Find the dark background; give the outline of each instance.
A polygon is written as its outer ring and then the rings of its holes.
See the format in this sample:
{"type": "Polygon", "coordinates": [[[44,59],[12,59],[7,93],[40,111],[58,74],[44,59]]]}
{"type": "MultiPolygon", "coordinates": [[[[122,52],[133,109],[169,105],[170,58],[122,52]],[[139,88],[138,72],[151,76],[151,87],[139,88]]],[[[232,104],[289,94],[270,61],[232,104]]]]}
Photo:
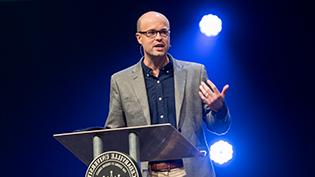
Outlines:
{"type": "Polygon", "coordinates": [[[141,56],[134,36],[137,18],[143,13],[149,10],[155,10],[164,13],[171,22],[172,47],[170,52],[176,57],[186,60],[204,63],[208,69],[209,76],[221,89],[226,82],[231,85],[227,98],[233,121],[229,133],[221,137],[208,134],[209,143],[221,138],[230,142],[234,148],[234,159],[224,166],[214,165],[218,177],[315,176],[313,167],[314,152],[314,83],[313,75],[314,43],[314,10],[308,1],[221,1],[211,0],[207,1],[141,0],[117,1],[0,1],[0,28],[1,90],[1,176],[56,176],[74,177],[83,176],[87,167],[68,151],[52,137],[54,133],[62,133],[93,126],[103,126],[108,109],[109,81],[112,74],[138,61],[141,56]],[[194,45],[194,36],[189,35],[195,28],[202,15],[213,12],[223,18],[223,31],[208,50],[197,53],[207,42],[194,45]]]}

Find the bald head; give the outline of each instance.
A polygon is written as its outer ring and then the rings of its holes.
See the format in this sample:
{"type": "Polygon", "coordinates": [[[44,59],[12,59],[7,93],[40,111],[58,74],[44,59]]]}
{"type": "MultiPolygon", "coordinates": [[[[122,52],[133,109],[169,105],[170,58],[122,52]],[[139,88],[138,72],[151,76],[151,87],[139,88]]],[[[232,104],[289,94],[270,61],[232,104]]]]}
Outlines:
{"type": "Polygon", "coordinates": [[[149,23],[153,23],[157,21],[164,21],[167,25],[169,29],[169,22],[167,18],[162,14],[158,12],[154,11],[151,11],[144,13],[142,16],[141,15],[137,21],[137,31],[141,31],[143,26],[143,24],[149,23]]]}

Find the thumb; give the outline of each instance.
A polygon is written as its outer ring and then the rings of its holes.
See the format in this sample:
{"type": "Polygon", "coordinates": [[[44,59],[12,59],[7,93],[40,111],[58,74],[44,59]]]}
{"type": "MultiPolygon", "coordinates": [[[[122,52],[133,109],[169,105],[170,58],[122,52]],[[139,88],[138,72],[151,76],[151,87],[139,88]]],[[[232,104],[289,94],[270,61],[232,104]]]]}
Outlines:
{"type": "Polygon", "coordinates": [[[223,88],[221,94],[223,97],[224,98],[226,94],[228,89],[229,89],[229,85],[227,83],[223,88]]]}

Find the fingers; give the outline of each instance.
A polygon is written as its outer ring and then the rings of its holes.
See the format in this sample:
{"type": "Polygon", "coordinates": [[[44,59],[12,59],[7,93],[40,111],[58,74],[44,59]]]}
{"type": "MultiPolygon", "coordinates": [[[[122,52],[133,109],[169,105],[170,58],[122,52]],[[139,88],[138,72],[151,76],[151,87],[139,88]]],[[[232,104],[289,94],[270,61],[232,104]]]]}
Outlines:
{"type": "Polygon", "coordinates": [[[208,80],[207,81],[208,85],[204,82],[202,80],[200,87],[199,87],[201,91],[205,97],[208,97],[208,95],[212,96],[213,95],[222,95],[222,97],[225,97],[226,94],[228,89],[229,89],[229,85],[227,84],[224,86],[221,92],[220,94],[220,92],[217,88],[213,83],[212,81],[208,80]]]}
{"type": "Polygon", "coordinates": [[[217,88],[213,83],[212,81],[208,80],[207,81],[207,82],[209,85],[211,89],[215,94],[219,94],[220,93],[217,88]]]}
{"type": "Polygon", "coordinates": [[[228,89],[229,89],[229,85],[227,83],[223,88],[221,93],[220,93],[216,86],[209,80],[207,80],[208,86],[205,82],[201,82],[200,86],[199,87],[199,95],[203,103],[208,105],[211,110],[217,111],[221,109],[224,104],[224,98],[226,94],[228,89]]]}
{"type": "Polygon", "coordinates": [[[228,89],[229,89],[229,85],[227,83],[223,88],[221,94],[223,98],[224,98],[226,94],[228,89]]]}
{"type": "Polygon", "coordinates": [[[203,102],[205,102],[206,98],[202,92],[200,91],[199,90],[199,95],[203,102]]]}
{"type": "Polygon", "coordinates": [[[208,98],[208,96],[212,96],[210,97],[217,95],[217,96],[220,95],[224,98],[226,94],[228,89],[229,89],[229,85],[227,84],[224,86],[221,93],[220,92],[214,84],[209,80],[207,80],[208,86],[206,83],[202,81],[200,86],[199,88],[203,96],[203,97],[208,98]]]}
{"type": "Polygon", "coordinates": [[[207,97],[212,95],[213,93],[211,89],[205,84],[207,83],[201,82],[201,84],[199,88],[202,93],[204,96],[204,97],[208,98],[207,97]]]}

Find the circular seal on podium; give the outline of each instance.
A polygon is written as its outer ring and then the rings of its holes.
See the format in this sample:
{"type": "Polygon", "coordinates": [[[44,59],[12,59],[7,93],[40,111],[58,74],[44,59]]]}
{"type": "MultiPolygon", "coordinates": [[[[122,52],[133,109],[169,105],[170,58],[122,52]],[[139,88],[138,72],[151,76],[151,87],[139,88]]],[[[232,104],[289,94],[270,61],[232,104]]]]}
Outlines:
{"type": "Polygon", "coordinates": [[[94,159],[90,164],[86,172],[85,177],[141,177],[141,173],[139,168],[137,164],[129,155],[116,151],[108,151],[101,154],[94,159]]]}

